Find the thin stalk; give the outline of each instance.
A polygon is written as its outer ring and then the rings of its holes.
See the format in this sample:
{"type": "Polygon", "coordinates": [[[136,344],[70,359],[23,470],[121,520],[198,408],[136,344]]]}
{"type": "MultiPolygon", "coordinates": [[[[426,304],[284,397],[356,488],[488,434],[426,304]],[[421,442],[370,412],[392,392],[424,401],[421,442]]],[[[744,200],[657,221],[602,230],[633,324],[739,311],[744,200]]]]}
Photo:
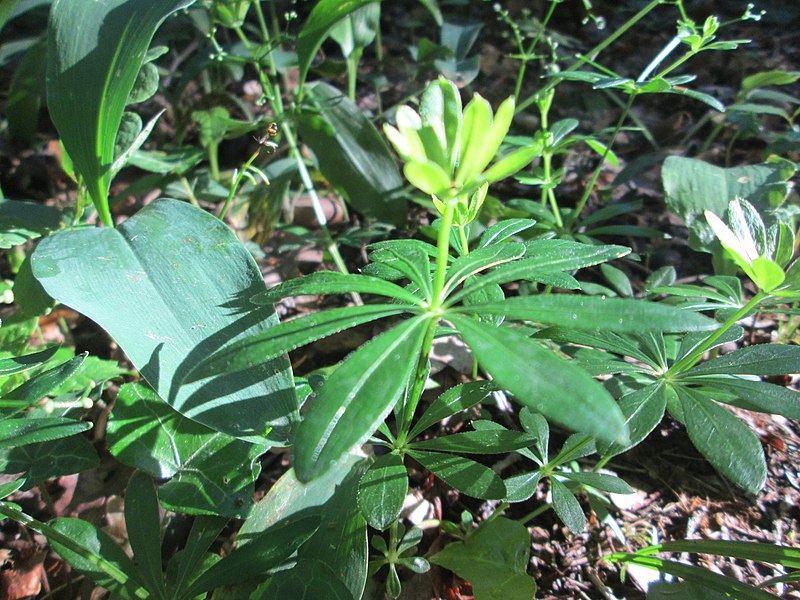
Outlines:
{"type": "Polygon", "coordinates": [[[402,412],[398,427],[397,443],[401,447],[407,440],[409,428],[426,383],[427,363],[432,346],[438,321],[437,314],[441,309],[444,298],[442,298],[450,252],[450,233],[452,228],[455,209],[454,199],[446,202],[445,209],[437,239],[437,253],[434,286],[428,311],[431,316],[429,324],[424,337],[419,360],[415,372],[412,388],[402,412]]]}
{"type": "Polygon", "coordinates": [[[518,44],[519,48],[522,53],[522,58],[520,67],[517,76],[514,95],[516,103],[519,99],[525,74],[527,68],[527,64],[532,57],[532,54],[539,42],[551,19],[556,7],[560,0],[551,0],[551,3],[546,14],[539,31],[528,47],[527,52],[522,49],[522,41],[517,30],[515,28],[515,35],[518,39],[518,44]]]}
{"type": "Polygon", "coordinates": [[[548,510],[552,508],[552,504],[548,503],[545,503],[529,513],[522,518],[517,520],[524,525],[531,521],[548,510]]]}
{"type": "MultiPolygon", "coordinates": [[[[577,61],[561,72],[564,73],[575,71],[583,67],[586,62],[593,60],[604,50],[612,44],[652,11],[656,7],[661,4],[672,3],[665,0],[651,0],[648,4],[632,17],[611,35],[597,45],[584,56],[577,57],[577,61]]],[[[550,90],[558,84],[562,79],[555,77],[535,94],[528,98],[517,106],[516,112],[522,111],[535,102],[540,95],[550,90]]]]}
{"type": "Polygon", "coordinates": [[[230,188],[228,196],[219,217],[220,220],[224,221],[234,196],[240,185],[242,180],[247,174],[253,162],[258,156],[260,152],[260,147],[248,160],[240,170],[236,172],[235,176],[230,188]]]}
{"type": "MultiPolygon", "coordinates": [[[[16,521],[44,535],[50,540],[61,544],[82,558],[101,570],[119,584],[124,585],[131,579],[129,575],[115,565],[81,545],[68,536],[60,532],[47,524],[37,520],[18,510],[8,503],[0,502],[0,514],[16,521]]],[[[137,585],[134,595],[138,598],[146,599],[150,597],[149,592],[144,588],[137,585]]]]}
{"type": "Polygon", "coordinates": [[[571,228],[580,215],[588,200],[596,184],[604,165],[607,156],[616,140],[619,133],[629,113],[636,96],[635,94],[631,94],[618,120],[611,138],[594,172],[591,180],[586,187],[583,195],[573,211],[569,215],[567,221],[567,227],[571,228]]]}
{"type": "Polygon", "coordinates": [[[355,102],[356,98],[357,76],[359,63],[363,52],[362,48],[356,48],[350,56],[348,56],[346,61],[347,65],[348,87],[348,96],[351,101],[355,102]]]}
{"type": "Polygon", "coordinates": [[[747,316],[766,298],[770,296],[767,292],[760,291],[743,307],[730,317],[703,342],[697,346],[694,350],[672,365],[663,375],[663,379],[668,379],[673,376],[681,373],[694,366],[702,357],[709,348],[723,335],[740,320],[747,316]]]}
{"type": "MultiPolygon", "coordinates": [[[[293,131],[288,123],[284,123],[282,128],[284,138],[289,146],[290,154],[296,162],[303,186],[311,199],[313,210],[323,236],[325,246],[338,270],[344,273],[349,273],[337,246],[327,226],[327,221],[319,197],[299,148],[293,131]]],[[[260,81],[269,91],[273,105],[277,113],[283,115],[285,111],[281,91],[277,82],[272,82],[260,67],[259,63],[256,63],[260,81]]],[[[271,36],[262,15],[258,18],[262,25],[261,30],[265,44],[271,44],[271,36]]],[[[272,73],[278,74],[272,50],[267,56],[272,73]]],[[[359,305],[363,304],[359,294],[352,292],[352,297],[355,303],[359,305]]]]}

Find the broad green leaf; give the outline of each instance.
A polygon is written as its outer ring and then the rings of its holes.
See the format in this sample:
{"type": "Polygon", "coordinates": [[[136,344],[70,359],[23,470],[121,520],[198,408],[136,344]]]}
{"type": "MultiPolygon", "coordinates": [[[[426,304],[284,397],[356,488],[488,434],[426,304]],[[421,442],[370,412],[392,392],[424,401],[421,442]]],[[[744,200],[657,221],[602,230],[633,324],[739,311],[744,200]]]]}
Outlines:
{"type": "Polygon", "coordinates": [[[598,453],[605,457],[619,454],[637,445],[646,438],[649,434],[662,420],[666,407],[666,398],[664,386],[660,384],[652,384],[638,390],[625,394],[618,402],[628,428],[630,439],[629,443],[624,445],[614,444],[598,443],[598,453]]]}
{"type": "Polygon", "coordinates": [[[536,439],[525,433],[507,430],[483,430],[481,431],[468,431],[434,438],[409,444],[410,448],[417,450],[472,454],[496,454],[509,452],[532,445],[536,439]]]}
{"type": "Polygon", "coordinates": [[[740,487],[754,494],[762,488],[766,479],[766,463],[761,445],[756,435],[739,419],[728,410],[709,399],[700,392],[680,386],[676,388],[681,405],[687,431],[692,442],[697,448],[719,472],[740,487]]]}
{"type": "Polygon", "coordinates": [[[468,409],[484,401],[497,389],[495,385],[487,381],[476,381],[458,385],[449,389],[434,400],[430,407],[423,414],[414,426],[409,435],[409,439],[413,439],[426,429],[448,417],[457,413],[468,409]]]}
{"type": "Polygon", "coordinates": [[[47,96],[50,115],[77,170],[82,176],[103,223],[111,224],[108,208],[108,195],[116,134],[127,102],[145,58],[145,54],[155,32],[168,15],[192,4],[194,0],[153,0],[145,5],[125,0],[111,0],[102,3],[86,1],[56,0],[51,7],[48,31],[47,96]]]}
{"type": "Polygon", "coordinates": [[[330,32],[330,37],[336,41],[342,50],[342,54],[347,58],[353,57],[356,50],[362,50],[370,45],[375,39],[377,31],[380,26],[380,6],[377,2],[365,6],[353,12],[345,19],[339,22],[330,32]]]}
{"type": "Polygon", "coordinates": [[[13,448],[0,449],[0,472],[5,474],[24,473],[26,490],[47,479],[80,472],[96,466],[98,462],[97,454],[92,444],[86,437],[78,435],[46,442],[35,443],[13,448]]]}
{"type": "Polygon", "coordinates": [[[321,0],[313,8],[297,38],[297,51],[300,70],[300,87],[304,83],[312,61],[321,45],[335,25],[347,16],[361,7],[376,0],[321,0]]]}
{"type": "Polygon", "coordinates": [[[157,494],[151,478],[140,471],[136,471],[131,477],[126,488],[124,507],[126,528],[129,541],[140,576],[154,598],[166,600],[167,594],[162,573],[161,554],[161,527],[157,494]]]}
{"type": "MultiPolygon", "coordinates": [[[[403,186],[402,178],[385,142],[372,123],[357,106],[338,90],[324,82],[318,82],[308,86],[306,100],[314,110],[301,111],[298,124],[299,133],[303,140],[315,153],[320,170],[326,179],[343,192],[347,201],[357,210],[367,216],[399,226],[405,224],[407,209],[405,202],[398,194],[403,186]]],[[[361,0],[347,0],[337,5],[357,4],[361,0]]],[[[311,22],[314,12],[327,1],[323,0],[315,8],[306,24],[311,22]]]]}
{"type": "Polygon", "coordinates": [[[492,469],[470,459],[455,455],[437,452],[426,452],[412,449],[408,454],[450,486],[469,496],[482,499],[503,499],[506,495],[506,490],[502,480],[492,469]]]}
{"type": "Polygon", "coordinates": [[[375,277],[355,274],[347,274],[336,271],[320,271],[301,277],[291,279],[255,296],[251,301],[258,305],[270,304],[286,297],[308,294],[314,295],[319,294],[356,293],[372,294],[394,298],[409,304],[419,303],[420,299],[400,286],[375,277]]]}
{"type": "Polygon", "coordinates": [[[61,536],[67,538],[72,543],[67,543],[59,537],[49,537],[48,541],[57,553],[76,570],[88,577],[93,582],[126,600],[134,600],[148,597],[135,564],[109,535],[85,520],[74,518],[59,518],[51,521],[50,526],[61,536]]]}
{"type": "Polygon", "coordinates": [[[776,344],[764,344],[745,347],[708,361],[694,367],[685,373],[689,376],[729,374],[730,375],[781,375],[800,372],[800,346],[776,344]]]}
{"type": "Polygon", "coordinates": [[[83,353],[53,368],[38,374],[6,394],[4,398],[25,402],[32,404],[48,395],[61,386],[77,373],[88,354],[83,353]]]}
{"type": "Polygon", "coordinates": [[[607,474],[591,472],[578,472],[574,473],[564,473],[564,477],[570,480],[585,486],[592,487],[605,492],[620,494],[630,494],[634,493],[634,489],[629,486],[625,481],[617,477],[607,474]]]}
{"type": "Polygon", "coordinates": [[[486,313],[504,316],[508,319],[529,321],[579,329],[624,333],[640,333],[644,331],[679,332],[716,329],[719,324],[711,319],[690,311],[636,299],[625,299],[572,295],[552,295],[544,295],[507,298],[502,304],[495,303],[450,309],[455,312],[486,313]]]}
{"type": "Polygon", "coordinates": [[[54,231],[60,227],[62,216],[61,212],[54,207],[21,200],[5,200],[0,202],[0,249],[6,249],[23,244],[29,240],[35,239],[54,231]]]}
{"type": "Polygon", "coordinates": [[[125,384],[120,390],[107,429],[108,450],[120,461],[166,481],[160,486],[159,495],[161,503],[171,510],[196,514],[209,514],[240,518],[247,515],[252,506],[253,483],[261,470],[257,460],[264,448],[210,429],[181,415],[143,384],[125,384]]]}
{"type": "Polygon", "coordinates": [[[377,457],[364,474],[359,483],[358,496],[358,505],[368,524],[372,527],[379,530],[385,530],[399,517],[408,489],[408,475],[402,459],[398,454],[391,453],[377,457]]]}
{"type": "Polygon", "coordinates": [[[226,434],[264,439],[265,428],[271,428],[267,441],[285,443],[297,418],[297,405],[288,361],[284,356],[241,372],[217,376],[200,382],[183,385],[185,377],[199,361],[228,344],[267,330],[278,322],[272,307],[254,307],[248,299],[265,290],[262,276],[252,256],[221,221],[197,207],[173,200],[154,201],[116,229],[98,228],[63,231],[40,242],[33,256],[33,273],[51,296],[88,316],[108,331],[158,394],[183,415],[226,434]]]}
{"type": "Polygon", "coordinates": [[[307,483],[298,482],[292,469],[285,473],[257,505],[251,518],[246,521],[236,539],[244,545],[251,536],[257,535],[267,527],[297,513],[320,506],[322,520],[319,528],[298,551],[298,558],[302,560],[321,560],[333,570],[337,578],[345,584],[354,598],[361,598],[366,581],[368,553],[366,523],[357,504],[358,483],[367,467],[363,458],[353,455],[346,455],[335,467],[319,477],[307,483]]]}
{"type": "Polygon", "coordinates": [[[490,268],[518,259],[525,254],[525,245],[521,243],[511,242],[503,244],[498,244],[487,247],[479,248],[470,253],[455,260],[448,268],[446,274],[447,280],[444,287],[443,294],[448,293],[470,276],[490,268]]]}
{"type": "Polygon", "coordinates": [[[791,389],[778,385],[736,377],[692,377],[690,382],[704,385],[704,393],[715,400],[750,410],[772,414],[779,414],[791,419],[800,420],[800,395],[791,389]],[[716,396],[713,390],[719,390],[734,395],[734,400],[716,396]]]}
{"type": "Polygon", "coordinates": [[[586,520],[580,504],[571,491],[562,483],[554,477],[550,477],[551,488],[553,507],[560,520],[564,523],[571,532],[577,534],[581,533],[584,529],[586,525],[586,520]]]}
{"type": "Polygon", "coordinates": [[[782,199],[788,175],[784,172],[785,165],[763,164],[742,166],[728,169],[721,168],[696,159],[674,156],[666,158],[662,171],[666,200],[669,208],[683,218],[690,230],[690,246],[696,250],[711,251],[715,236],[703,217],[704,211],[708,210],[720,217],[725,215],[730,201],[738,197],[746,199],[760,211],[775,207],[782,199]]]}
{"type": "Polygon", "coordinates": [[[330,600],[352,600],[354,597],[352,593],[325,562],[319,560],[301,559],[290,569],[280,571],[272,576],[264,588],[260,598],[280,598],[304,600],[310,600],[316,598],[330,600]]]}
{"type": "Polygon", "coordinates": [[[526,573],[530,549],[530,535],[523,524],[503,517],[498,517],[482,525],[468,536],[464,542],[455,542],[448,545],[441,551],[430,558],[430,561],[452,571],[472,584],[476,600],[533,600],[536,590],[535,580],[526,573]]]}
{"type": "Polygon", "coordinates": [[[454,324],[474,353],[479,362],[494,378],[499,386],[510,391],[520,403],[530,407],[550,419],[573,430],[589,433],[602,440],[628,440],[622,414],[609,394],[591,376],[517,331],[507,328],[496,328],[463,316],[448,315],[448,319],[454,324]]]}
{"type": "Polygon", "coordinates": [[[243,338],[225,347],[198,363],[187,375],[184,381],[189,382],[213,376],[238,372],[256,367],[299,347],[364,323],[400,314],[415,307],[383,304],[377,305],[350,306],[322,311],[281,323],[261,333],[243,338]]]}
{"type": "Polygon", "coordinates": [[[325,382],[314,398],[294,439],[294,468],[300,481],[307,481],[323,473],[353,447],[364,443],[391,410],[403,391],[416,364],[428,322],[427,317],[418,317],[406,321],[369,342],[348,357],[325,382]]]}
{"type": "Polygon", "coordinates": [[[9,448],[34,443],[50,441],[74,435],[92,428],[92,423],[68,418],[56,417],[49,417],[45,418],[20,418],[0,420],[0,448],[9,448]]]}
{"type": "Polygon", "coordinates": [[[261,577],[270,570],[281,565],[316,531],[320,524],[320,516],[297,514],[276,524],[250,539],[248,543],[238,547],[199,576],[189,587],[185,595],[190,598],[222,586],[240,583],[255,577],[261,577]]]}

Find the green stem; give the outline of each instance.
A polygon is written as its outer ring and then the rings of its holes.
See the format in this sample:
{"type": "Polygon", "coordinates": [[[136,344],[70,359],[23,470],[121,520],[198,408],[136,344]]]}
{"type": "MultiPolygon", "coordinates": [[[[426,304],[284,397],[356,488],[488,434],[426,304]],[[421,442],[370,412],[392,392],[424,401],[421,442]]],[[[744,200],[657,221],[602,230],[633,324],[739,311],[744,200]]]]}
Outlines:
{"type": "Polygon", "coordinates": [[[700,360],[707,350],[713,346],[715,342],[740,320],[749,315],[764,299],[769,297],[768,293],[760,291],[744,306],[738,310],[735,314],[730,317],[717,329],[713,331],[705,341],[698,345],[695,349],[672,365],[664,374],[662,378],[667,379],[676,375],[682,373],[691,368],[700,360]]]}
{"type": "Polygon", "coordinates": [[[224,221],[234,196],[240,185],[242,180],[246,175],[254,160],[258,157],[260,151],[260,147],[249,159],[236,174],[230,188],[228,196],[219,217],[220,220],[224,221]]]}
{"type": "MultiPolygon", "coordinates": [[[[561,72],[566,73],[578,70],[583,67],[585,63],[596,58],[599,54],[623,35],[641,20],[650,12],[660,4],[673,3],[666,0],[651,0],[648,4],[632,17],[611,35],[592,49],[584,56],[578,57],[577,61],[561,72]]],[[[517,106],[516,112],[522,111],[535,102],[540,95],[547,92],[557,85],[562,79],[558,77],[555,77],[540,90],[517,106]]]]}
{"type": "Polygon", "coordinates": [[[521,524],[525,525],[534,519],[548,510],[552,508],[552,504],[545,503],[529,513],[522,518],[518,520],[521,524]]]}
{"type": "Polygon", "coordinates": [[[425,387],[428,361],[438,322],[438,315],[441,309],[444,298],[442,298],[450,252],[450,233],[453,226],[453,220],[455,209],[455,199],[450,199],[446,203],[437,239],[437,254],[434,287],[428,312],[432,316],[424,337],[419,360],[416,368],[411,391],[408,396],[398,424],[397,444],[401,446],[406,443],[412,419],[425,387]]]}
{"type": "Polygon", "coordinates": [[[207,150],[212,179],[219,182],[220,176],[218,154],[218,141],[212,141],[207,150]]]}
{"type": "Polygon", "coordinates": [[[357,77],[358,67],[362,53],[362,48],[356,48],[351,55],[347,57],[346,64],[347,62],[348,88],[348,96],[351,101],[355,103],[356,97],[357,77]]]}
{"type": "Polygon", "coordinates": [[[551,18],[555,11],[556,6],[560,3],[560,0],[552,0],[547,13],[536,36],[529,45],[526,52],[522,47],[522,41],[519,37],[518,30],[515,30],[515,36],[518,37],[518,46],[523,56],[521,62],[516,81],[514,96],[516,102],[518,102],[528,62],[529,62],[535,49],[548,25],[551,18]]]}
{"type": "MultiPolygon", "coordinates": [[[[47,524],[33,518],[6,502],[0,502],[0,514],[16,521],[44,535],[50,540],[62,545],[107,574],[112,579],[121,585],[127,585],[131,579],[130,575],[99,555],[86,548],[68,536],[60,532],[47,524]]],[[[146,599],[150,597],[148,591],[138,585],[133,593],[138,598],[146,599]]]]}
{"type": "Polygon", "coordinates": [[[605,149],[589,183],[586,187],[583,195],[573,211],[572,210],[567,220],[567,228],[571,229],[583,210],[595,186],[604,166],[606,158],[616,140],[619,133],[630,111],[636,96],[635,94],[631,94],[618,120],[611,138],[605,149]]]}

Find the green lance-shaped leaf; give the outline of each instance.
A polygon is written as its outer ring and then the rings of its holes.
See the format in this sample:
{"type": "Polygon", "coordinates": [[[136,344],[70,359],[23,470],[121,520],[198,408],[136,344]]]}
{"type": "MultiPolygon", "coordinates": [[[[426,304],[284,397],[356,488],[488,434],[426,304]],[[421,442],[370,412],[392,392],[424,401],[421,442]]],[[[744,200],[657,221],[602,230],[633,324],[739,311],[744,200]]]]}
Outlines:
{"type": "Polygon", "coordinates": [[[225,345],[270,329],[278,320],[271,306],[258,307],[249,302],[250,297],[267,290],[255,261],[226,225],[210,214],[187,203],[163,199],[150,204],[115,229],[101,228],[66,230],[41,241],[32,258],[33,274],[52,297],[88,316],[108,331],[148,382],[176,411],[213,429],[239,437],[266,437],[272,442],[285,443],[299,415],[288,359],[281,357],[239,373],[221,375],[185,385],[185,378],[198,362],[225,345]]]}
{"type": "Polygon", "coordinates": [[[682,408],[683,416],[689,437],[697,448],[719,472],[741,488],[755,494],[763,487],[766,479],[766,463],[761,445],[756,435],[738,418],[727,409],[721,406],[698,391],[678,386],[676,390],[682,408]]]}
{"type": "Polygon", "coordinates": [[[48,536],[48,540],[55,551],[76,570],[82,573],[95,583],[126,600],[136,600],[149,597],[138,570],[133,562],[110,536],[92,524],[78,518],[59,518],[49,523],[58,536],[48,536]]]}
{"type": "Polygon", "coordinates": [[[125,495],[125,521],[129,540],[140,575],[155,599],[166,600],[167,596],[161,565],[161,532],[158,500],[152,479],[140,471],[136,471],[129,480],[125,495]]]}
{"type": "Polygon", "coordinates": [[[764,376],[777,375],[800,372],[800,347],[780,344],[765,344],[761,345],[748,346],[696,366],[685,373],[690,376],[701,375],[718,375],[722,374],[735,375],[760,375],[764,376]]]}
{"type": "Polygon", "coordinates": [[[522,432],[506,430],[483,430],[463,432],[412,443],[408,446],[417,450],[473,454],[496,454],[509,452],[530,446],[536,441],[534,437],[522,432]]]}
{"type": "Polygon", "coordinates": [[[719,325],[716,321],[693,312],[659,304],[632,299],[604,298],[574,295],[548,295],[507,298],[503,303],[492,303],[453,309],[460,312],[485,313],[502,316],[511,319],[543,323],[579,329],[611,331],[621,333],[638,333],[645,331],[678,332],[716,329],[719,325]]]}
{"type": "Polygon", "coordinates": [[[40,366],[49,360],[56,353],[59,348],[57,345],[44,350],[30,354],[0,359],[0,377],[4,377],[29,370],[40,366]]]}
{"type": "Polygon", "coordinates": [[[375,529],[384,530],[392,524],[398,517],[402,508],[408,489],[408,475],[402,459],[398,454],[391,453],[377,457],[361,478],[358,489],[358,505],[368,524],[375,529]]]}
{"type": "Polygon", "coordinates": [[[34,443],[50,441],[74,435],[92,428],[93,423],[60,417],[49,417],[45,418],[22,418],[8,419],[0,421],[0,448],[9,448],[34,443]]]}
{"type": "Polygon", "coordinates": [[[417,450],[410,450],[408,454],[450,486],[469,496],[482,499],[503,499],[506,495],[506,490],[502,479],[490,468],[473,460],[460,456],[439,452],[429,452],[417,450]]]}
{"type": "Polygon", "coordinates": [[[579,502],[569,489],[562,483],[554,477],[550,478],[553,507],[557,515],[570,531],[576,534],[582,532],[585,527],[586,523],[585,517],[579,502]]]}
{"type": "Polygon", "coordinates": [[[38,374],[11,391],[4,395],[6,399],[15,400],[32,404],[49,394],[61,386],[77,373],[89,353],[83,353],[53,368],[38,374]]]}
{"type": "Polygon", "coordinates": [[[402,178],[385,142],[373,124],[352,101],[335,88],[321,81],[309,86],[306,102],[311,105],[311,109],[302,111],[299,116],[298,129],[303,141],[314,151],[321,171],[325,178],[343,192],[347,201],[357,210],[366,215],[399,226],[406,222],[406,202],[398,195],[403,186],[402,178]]]}
{"type": "Polygon", "coordinates": [[[400,314],[414,307],[383,304],[374,305],[351,306],[322,311],[281,323],[261,333],[242,339],[223,348],[199,363],[195,367],[185,378],[187,383],[213,376],[236,372],[263,364],[267,361],[312,342],[367,322],[400,314]]]}
{"type": "Polygon", "coordinates": [[[270,304],[286,297],[308,294],[333,294],[350,293],[373,294],[397,299],[410,304],[420,303],[421,299],[400,286],[382,279],[365,275],[343,273],[336,271],[321,271],[289,280],[253,297],[251,301],[258,305],[270,304]]]}
{"type": "Polygon", "coordinates": [[[693,377],[689,381],[703,385],[706,394],[719,402],[723,402],[753,411],[763,412],[771,414],[779,414],[791,419],[800,420],[800,393],[779,385],[732,376],[709,376],[707,377],[693,377]],[[726,397],[717,397],[713,390],[719,390],[727,394],[731,394],[736,398],[731,400],[726,397]]]}
{"type": "Polygon", "coordinates": [[[114,145],[124,110],[144,60],[146,52],[156,30],[168,15],[192,4],[195,0],[154,0],[144,3],[127,0],[110,0],[102,3],[89,0],[56,0],[51,7],[48,33],[47,96],[50,115],[75,166],[82,176],[102,221],[107,225],[112,225],[108,205],[108,191],[112,175],[111,168],[114,158],[114,145]]]}
{"type": "Polygon", "coordinates": [[[344,454],[354,446],[362,444],[375,430],[391,410],[405,388],[416,365],[428,321],[427,317],[417,317],[408,320],[364,345],[345,360],[324,383],[311,404],[295,437],[294,467],[299,481],[307,481],[325,472],[344,454]]]}
{"type": "Polygon", "coordinates": [[[431,426],[448,417],[472,407],[488,398],[497,388],[492,382],[482,381],[475,381],[455,386],[449,389],[438,397],[423,414],[414,426],[408,437],[412,439],[431,426]]]}
{"type": "Polygon", "coordinates": [[[281,565],[316,531],[320,523],[320,516],[312,514],[297,514],[270,527],[217,562],[193,581],[185,593],[185,597],[192,598],[221,586],[239,583],[250,578],[261,576],[271,569],[281,565]]]}
{"type": "Polygon", "coordinates": [[[574,430],[591,434],[601,440],[627,442],[627,433],[622,413],[608,392],[586,372],[564,360],[521,333],[509,328],[497,328],[464,316],[448,314],[448,318],[457,328],[483,368],[491,374],[499,386],[510,391],[520,403],[530,407],[556,422],[574,430]]]}
{"type": "Polygon", "coordinates": [[[619,454],[643,441],[662,419],[666,408],[666,390],[664,385],[659,383],[650,385],[624,395],[619,401],[619,406],[625,416],[625,422],[629,432],[630,440],[626,445],[599,443],[597,447],[599,454],[603,456],[610,456],[619,454]]]}

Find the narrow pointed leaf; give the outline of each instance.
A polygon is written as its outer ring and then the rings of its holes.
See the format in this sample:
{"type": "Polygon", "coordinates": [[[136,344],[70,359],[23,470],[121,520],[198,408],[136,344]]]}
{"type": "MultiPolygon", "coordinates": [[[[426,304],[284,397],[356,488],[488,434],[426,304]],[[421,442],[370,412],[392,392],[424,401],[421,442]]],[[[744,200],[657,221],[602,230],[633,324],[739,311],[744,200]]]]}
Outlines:
{"type": "Polygon", "coordinates": [[[167,594],[162,573],[161,554],[161,532],[158,500],[152,478],[140,471],[136,471],[129,480],[126,491],[124,508],[126,527],[129,541],[140,575],[154,598],[166,600],[167,594]]]}
{"type": "Polygon", "coordinates": [[[53,368],[38,374],[6,394],[4,398],[29,403],[34,403],[53,392],[76,374],[87,357],[88,353],[83,353],[53,368]]]}
{"type": "Polygon", "coordinates": [[[469,496],[482,499],[503,499],[506,495],[506,490],[502,480],[492,469],[470,459],[450,454],[435,452],[426,452],[412,449],[408,454],[450,486],[469,496]]]}
{"type": "Polygon", "coordinates": [[[40,366],[48,361],[58,350],[60,346],[54,346],[44,350],[30,354],[0,359],[0,377],[3,377],[26,371],[40,366]]]}
{"type": "Polygon", "coordinates": [[[781,375],[800,372],[800,346],[773,344],[764,344],[762,345],[748,346],[696,366],[686,372],[688,376],[718,374],[741,375],[760,375],[764,376],[781,375]]]}
{"type": "Polygon", "coordinates": [[[58,537],[48,536],[48,540],[55,551],[76,570],[82,573],[98,585],[118,595],[125,600],[134,600],[144,598],[148,595],[133,562],[110,536],[89,522],[75,518],[60,518],[50,522],[50,526],[58,533],[58,537]]]}
{"type": "Polygon", "coordinates": [[[503,220],[491,226],[482,234],[478,244],[479,249],[485,247],[498,243],[503,242],[524,231],[533,227],[536,223],[535,219],[517,218],[503,220]]]}
{"type": "Polygon", "coordinates": [[[510,242],[477,249],[470,253],[455,260],[448,269],[446,274],[447,280],[444,287],[445,293],[453,289],[470,276],[493,267],[516,260],[525,254],[525,245],[521,243],[510,242]]]}
{"type": "Polygon", "coordinates": [[[240,340],[223,348],[197,364],[184,380],[188,383],[213,376],[240,371],[261,365],[294,349],[361,324],[402,313],[414,307],[385,304],[342,307],[314,313],[281,323],[261,333],[240,340]]]}
{"type": "Polygon", "coordinates": [[[169,14],[192,4],[194,0],[154,0],[143,5],[125,0],[111,0],[107,2],[74,2],[70,0],[56,0],[51,8],[48,32],[47,94],[49,113],[74,164],[84,180],[104,223],[110,222],[107,195],[112,174],[111,167],[114,157],[114,143],[124,110],[155,31],[169,14]]]}
{"type": "Polygon", "coordinates": [[[426,429],[448,417],[472,407],[487,399],[497,388],[492,382],[484,381],[475,381],[455,386],[449,389],[437,398],[420,418],[415,425],[409,435],[409,439],[413,439],[426,429]]]}
{"type": "Polygon", "coordinates": [[[779,385],[737,377],[711,377],[693,377],[690,382],[703,384],[705,393],[713,399],[749,410],[773,414],[779,414],[791,419],[800,420],[800,393],[779,385]],[[719,390],[734,395],[736,399],[719,398],[714,394],[713,390],[719,390]]]}
{"type": "Polygon", "coordinates": [[[335,271],[320,271],[301,277],[289,280],[253,297],[251,301],[257,305],[272,304],[283,298],[300,295],[356,293],[373,294],[394,298],[410,304],[416,303],[421,300],[402,287],[382,279],[365,275],[347,274],[335,271]]]}
{"type": "Polygon", "coordinates": [[[484,430],[480,431],[468,431],[430,439],[410,444],[409,447],[417,450],[472,454],[495,454],[511,452],[532,445],[535,441],[534,437],[521,432],[506,430],[484,430]]]}
{"type": "Polygon", "coordinates": [[[598,443],[598,453],[604,456],[617,455],[637,445],[646,438],[661,421],[664,415],[666,407],[666,398],[665,389],[662,384],[654,384],[624,395],[619,401],[619,406],[625,417],[625,423],[628,428],[630,439],[626,445],[598,443]]]}
{"type": "Polygon", "coordinates": [[[7,419],[0,421],[0,448],[9,448],[34,443],[45,442],[74,435],[92,428],[92,423],[73,419],[58,417],[47,417],[45,418],[23,418],[7,419]]]}
{"type": "Polygon", "coordinates": [[[427,318],[420,317],[408,320],[369,342],[348,357],[325,382],[310,405],[294,441],[294,468],[300,481],[307,481],[327,471],[338,459],[352,448],[365,442],[392,409],[405,387],[416,364],[427,325],[427,318]]]}
{"type": "Polygon", "coordinates": [[[391,453],[377,457],[361,478],[358,489],[358,505],[368,524],[372,527],[381,531],[386,529],[398,518],[408,491],[408,475],[402,459],[398,454],[391,453]]]}
{"type": "Polygon", "coordinates": [[[755,494],[763,487],[766,479],[766,465],[762,447],[756,435],[739,419],[729,411],[706,397],[701,393],[681,386],[676,388],[681,405],[687,431],[691,440],[697,448],[719,472],[741,488],[755,494]]]}
{"type": "Polygon", "coordinates": [[[584,529],[586,524],[586,520],[582,509],[579,502],[566,486],[554,477],[550,478],[553,507],[557,515],[572,533],[577,534],[581,533],[584,529]]]}
{"type": "Polygon", "coordinates": [[[503,304],[493,303],[452,309],[461,312],[486,313],[503,316],[508,319],[521,320],[581,329],[611,331],[621,333],[640,333],[644,331],[679,332],[716,329],[719,325],[716,321],[693,312],[655,303],[634,299],[605,298],[573,295],[545,295],[507,298],[503,304]]]}
{"type": "Polygon", "coordinates": [[[452,315],[447,318],[454,324],[474,353],[481,366],[493,376],[499,386],[510,391],[520,403],[530,407],[550,419],[573,430],[589,433],[602,440],[615,441],[628,441],[622,414],[614,401],[605,389],[589,375],[527,337],[523,334],[508,328],[499,328],[484,324],[470,318],[452,315]]]}

